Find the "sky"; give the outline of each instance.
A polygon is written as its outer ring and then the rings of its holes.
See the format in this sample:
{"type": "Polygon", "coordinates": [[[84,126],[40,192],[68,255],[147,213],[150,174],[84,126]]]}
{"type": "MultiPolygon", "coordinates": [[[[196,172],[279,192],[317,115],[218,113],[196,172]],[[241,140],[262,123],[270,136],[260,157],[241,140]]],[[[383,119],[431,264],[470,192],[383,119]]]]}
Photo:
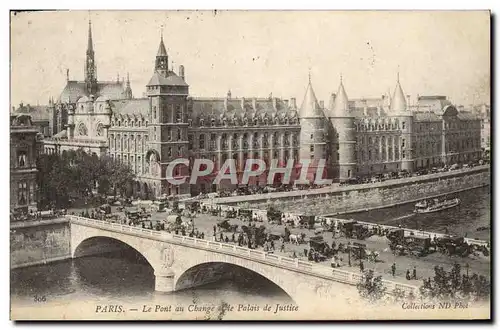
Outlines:
{"type": "Polygon", "coordinates": [[[336,93],[341,75],[349,98],[379,97],[389,91],[393,94],[398,70],[403,89],[413,103],[418,95],[446,95],[454,104],[490,103],[490,26],[489,11],[440,11],[415,12],[365,11],[86,11],[60,11],[56,12],[30,12],[11,14],[11,104],[47,104],[49,97],[58,98],[66,83],[66,70],[69,69],[70,80],[83,80],[89,16],[91,19],[98,80],[116,80],[118,73],[121,79],[129,73],[134,97],[142,97],[146,86],[153,73],[154,63],[162,29],[169,57],[176,73],[180,64],[184,65],[191,96],[224,97],[229,89],[234,97],[267,97],[271,95],[285,99],[296,97],[300,106],[307,86],[309,73],[317,98],[328,103],[330,93],[336,93]]]}

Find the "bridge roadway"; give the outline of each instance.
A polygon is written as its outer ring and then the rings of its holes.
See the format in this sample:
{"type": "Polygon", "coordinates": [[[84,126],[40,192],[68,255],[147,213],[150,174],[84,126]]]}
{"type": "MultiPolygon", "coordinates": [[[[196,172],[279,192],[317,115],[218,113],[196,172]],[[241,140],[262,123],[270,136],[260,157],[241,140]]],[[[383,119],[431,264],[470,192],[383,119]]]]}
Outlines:
{"type": "MultiPolygon", "coordinates": [[[[107,242],[117,240],[135,249],[145,258],[154,270],[156,291],[170,292],[198,286],[219,280],[222,274],[218,270],[217,265],[228,264],[245,268],[263,276],[277,285],[296,302],[306,299],[317,298],[331,301],[335,297],[341,299],[358,295],[355,285],[360,281],[362,274],[328,267],[293,258],[286,257],[224,243],[188,237],[161,231],[157,231],[70,215],[67,215],[71,228],[71,256],[74,258],[90,254],[86,249],[95,249],[94,253],[103,252],[102,246],[106,247],[107,242]]],[[[418,287],[386,280],[383,280],[388,292],[399,289],[406,293],[418,294],[418,287]]]]}

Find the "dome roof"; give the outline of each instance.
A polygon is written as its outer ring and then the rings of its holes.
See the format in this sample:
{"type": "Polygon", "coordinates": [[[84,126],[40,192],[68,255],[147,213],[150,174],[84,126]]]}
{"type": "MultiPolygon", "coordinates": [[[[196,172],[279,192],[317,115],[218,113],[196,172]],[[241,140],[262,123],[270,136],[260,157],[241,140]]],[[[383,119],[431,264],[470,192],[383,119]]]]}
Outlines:
{"type": "Polygon", "coordinates": [[[83,97],[82,95],[82,97],[78,99],[77,103],[88,102],[89,100],[89,98],[88,97],[84,95],[83,97]]]}
{"type": "Polygon", "coordinates": [[[105,95],[103,95],[99,96],[96,100],[96,102],[104,102],[109,100],[109,97],[105,95]]]}

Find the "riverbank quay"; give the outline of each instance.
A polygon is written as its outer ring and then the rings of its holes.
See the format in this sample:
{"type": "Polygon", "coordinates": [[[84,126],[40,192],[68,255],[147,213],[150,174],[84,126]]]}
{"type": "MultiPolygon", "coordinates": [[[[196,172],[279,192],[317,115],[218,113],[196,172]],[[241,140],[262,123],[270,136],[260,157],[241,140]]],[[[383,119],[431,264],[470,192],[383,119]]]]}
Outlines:
{"type": "MultiPolygon", "coordinates": [[[[384,188],[394,188],[402,186],[408,186],[412,184],[434,182],[454,178],[458,178],[474,174],[487,172],[489,177],[490,165],[483,165],[472,168],[462,169],[458,170],[404,178],[394,179],[374,183],[356,184],[345,186],[340,186],[337,182],[329,186],[315,189],[301,190],[282,192],[274,192],[261,194],[233,196],[228,197],[212,198],[213,202],[217,204],[234,205],[244,202],[252,203],[265,202],[276,200],[291,200],[295,201],[309,198],[322,197],[328,197],[335,194],[342,193],[348,193],[354,191],[359,191],[384,188]]],[[[490,183],[482,182],[479,186],[483,186],[490,183]]],[[[472,187],[467,189],[474,189],[472,187]]]]}
{"type": "Polygon", "coordinates": [[[284,212],[291,212],[306,215],[324,215],[333,216],[345,213],[351,213],[373,209],[389,207],[423,199],[433,196],[439,196],[457,193],[461,191],[478,188],[490,185],[491,179],[489,166],[479,166],[474,168],[407,178],[390,180],[376,183],[362,184],[341,187],[337,185],[304,191],[297,191],[217,198],[211,199],[212,203],[223,205],[241,206],[245,204],[245,208],[265,209],[272,207],[284,212]]]}
{"type": "Polygon", "coordinates": [[[67,217],[59,217],[50,219],[10,222],[10,268],[12,269],[39,265],[71,258],[70,251],[70,225],[67,217]]]}

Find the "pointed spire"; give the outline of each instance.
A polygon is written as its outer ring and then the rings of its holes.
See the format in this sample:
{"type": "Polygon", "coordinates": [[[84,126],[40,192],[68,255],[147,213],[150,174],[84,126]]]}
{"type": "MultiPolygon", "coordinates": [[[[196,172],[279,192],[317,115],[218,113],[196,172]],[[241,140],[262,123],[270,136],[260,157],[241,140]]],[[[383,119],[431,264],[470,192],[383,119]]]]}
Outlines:
{"type": "Polygon", "coordinates": [[[93,53],[93,45],[92,34],[91,21],[89,16],[89,21],[88,36],[88,40],[87,53],[93,53]]]}
{"type": "Polygon", "coordinates": [[[299,111],[299,116],[302,118],[324,118],[324,114],[319,105],[313,89],[312,85],[309,74],[309,81],[303,101],[299,111]]]}
{"type": "Polygon", "coordinates": [[[396,114],[398,113],[405,112],[407,109],[407,103],[406,98],[401,86],[399,79],[399,71],[398,69],[397,79],[397,83],[391,102],[390,109],[392,114],[396,114]]]}
{"type": "Polygon", "coordinates": [[[161,38],[159,48],[157,53],[157,57],[169,56],[167,54],[166,48],[164,44],[163,37],[163,29],[162,27],[161,34],[161,38]]]}
{"type": "Polygon", "coordinates": [[[349,110],[349,104],[348,97],[344,88],[342,74],[340,76],[340,84],[334,102],[334,106],[331,110],[332,117],[340,117],[345,116],[348,114],[349,110]]]}

